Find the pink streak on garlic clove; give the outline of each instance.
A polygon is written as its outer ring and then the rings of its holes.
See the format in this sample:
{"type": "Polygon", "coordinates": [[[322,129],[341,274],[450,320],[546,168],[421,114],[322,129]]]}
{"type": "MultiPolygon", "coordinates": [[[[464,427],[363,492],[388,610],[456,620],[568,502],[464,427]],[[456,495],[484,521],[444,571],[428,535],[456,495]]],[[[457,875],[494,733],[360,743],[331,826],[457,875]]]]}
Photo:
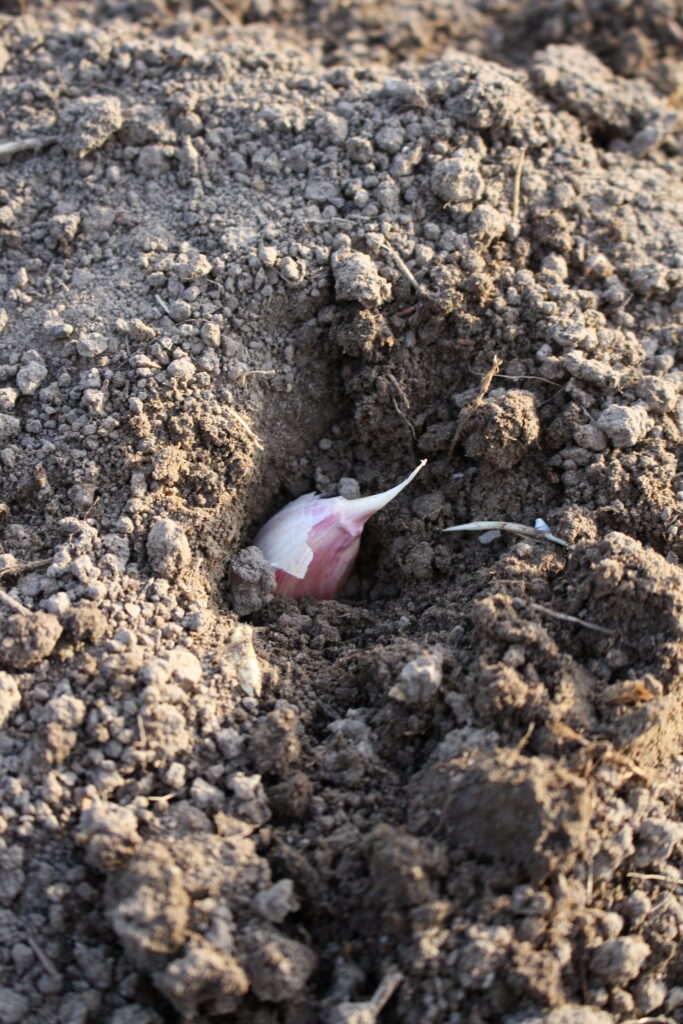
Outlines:
{"type": "Polygon", "coordinates": [[[324,499],[313,493],[304,495],[289,504],[269,520],[259,532],[254,542],[276,570],[276,593],[296,598],[308,595],[321,599],[333,599],[349,577],[359,549],[361,534],[368,519],[392,500],[406,487],[425,464],[425,459],[402,483],[382,493],[352,500],[341,497],[324,499]]]}

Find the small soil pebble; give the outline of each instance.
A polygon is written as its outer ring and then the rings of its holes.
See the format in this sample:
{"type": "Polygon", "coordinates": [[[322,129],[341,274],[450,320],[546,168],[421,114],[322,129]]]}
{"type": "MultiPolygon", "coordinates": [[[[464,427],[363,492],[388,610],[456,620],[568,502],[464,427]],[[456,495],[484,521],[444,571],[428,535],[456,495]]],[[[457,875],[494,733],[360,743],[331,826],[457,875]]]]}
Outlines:
{"type": "Polygon", "coordinates": [[[631,448],[645,437],[651,426],[651,420],[644,405],[634,405],[629,407],[615,404],[609,406],[602,412],[597,421],[597,425],[607,436],[616,448],[631,448]]]}
{"type": "Polygon", "coordinates": [[[147,554],[153,571],[161,577],[172,577],[188,565],[191,559],[191,551],[185,531],[180,524],[170,519],[163,518],[156,521],[149,532],[147,540],[147,554]]]}
{"type": "Polygon", "coordinates": [[[45,612],[10,615],[4,623],[0,644],[0,665],[11,669],[24,670],[31,668],[50,656],[53,651],[62,632],[62,627],[57,617],[45,612]]]}
{"type": "Polygon", "coordinates": [[[391,296],[391,285],[379,272],[372,258],[366,254],[349,250],[339,250],[333,254],[331,261],[337,299],[341,301],[354,301],[367,308],[374,308],[383,305],[391,296]]]}
{"type": "Polygon", "coordinates": [[[458,422],[458,434],[468,457],[491,465],[498,469],[507,469],[516,465],[527,453],[530,447],[539,438],[540,426],[533,395],[525,391],[511,390],[501,394],[491,395],[480,403],[463,411],[458,422]]]}
{"type": "Polygon", "coordinates": [[[252,546],[235,553],[229,562],[227,577],[227,589],[230,602],[235,612],[241,616],[252,614],[271,601],[275,586],[275,572],[259,548],[252,546]]]}

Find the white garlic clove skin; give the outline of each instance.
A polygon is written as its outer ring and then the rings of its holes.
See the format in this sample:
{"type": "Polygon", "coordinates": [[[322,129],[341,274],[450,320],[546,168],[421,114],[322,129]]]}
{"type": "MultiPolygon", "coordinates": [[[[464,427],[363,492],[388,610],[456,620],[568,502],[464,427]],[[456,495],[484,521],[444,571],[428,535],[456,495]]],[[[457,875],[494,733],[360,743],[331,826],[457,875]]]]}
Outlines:
{"type": "Polygon", "coordinates": [[[382,493],[350,500],[342,497],[322,498],[314,493],[306,494],[287,505],[264,525],[254,541],[276,572],[276,593],[296,598],[308,595],[321,599],[333,599],[350,575],[359,549],[361,534],[367,520],[396,497],[414,478],[427,461],[423,460],[403,482],[382,493]]]}

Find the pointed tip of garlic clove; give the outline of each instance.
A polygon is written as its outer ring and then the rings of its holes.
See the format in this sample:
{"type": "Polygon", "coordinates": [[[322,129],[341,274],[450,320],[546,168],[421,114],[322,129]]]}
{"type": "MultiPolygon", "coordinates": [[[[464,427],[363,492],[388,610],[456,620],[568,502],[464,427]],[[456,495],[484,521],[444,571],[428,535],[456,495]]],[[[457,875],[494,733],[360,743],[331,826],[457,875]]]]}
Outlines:
{"type": "Polygon", "coordinates": [[[415,469],[399,484],[383,492],[368,496],[349,500],[345,499],[344,512],[343,511],[345,521],[356,521],[363,526],[371,516],[391,502],[403,489],[409,485],[428,460],[423,459],[415,469]]]}

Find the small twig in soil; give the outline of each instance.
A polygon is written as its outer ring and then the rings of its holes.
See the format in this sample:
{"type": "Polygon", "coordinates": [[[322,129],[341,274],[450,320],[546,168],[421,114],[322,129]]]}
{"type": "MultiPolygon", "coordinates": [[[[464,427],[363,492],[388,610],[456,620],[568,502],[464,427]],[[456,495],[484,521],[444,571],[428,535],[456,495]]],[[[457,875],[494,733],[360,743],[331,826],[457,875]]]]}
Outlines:
{"type": "Polygon", "coordinates": [[[138,741],[140,745],[144,747],[147,741],[146,732],[145,728],[144,721],[142,714],[138,714],[136,719],[137,723],[139,736],[138,741]]]}
{"type": "Polygon", "coordinates": [[[227,23],[232,26],[238,25],[239,21],[233,12],[230,11],[221,0],[208,0],[208,2],[220,16],[224,18],[227,23]]]}
{"type": "Polygon", "coordinates": [[[15,612],[22,614],[29,614],[29,610],[21,602],[5,592],[4,590],[0,589],[0,600],[8,607],[15,612]]]}
{"type": "Polygon", "coordinates": [[[559,612],[534,602],[530,602],[529,607],[532,609],[557,619],[581,626],[599,633],[612,636],[615,635],[616,631],[579,618],[568,614],[559,612]]]}
{"type": "Polygon", "coordinates": [[[646,1017],[635,1018],[631,1018],[621,1023],[623,1024],[676,1024],[676,1021],[670,1017],[658,1017],[644,1016],[646,1017]]]}
{"type": "Polygon", "coordinates": [[[493,359],[492,364],[488,371],[484,374],[477,394],[472,402],[467,408],[468,412],[474,411],[480,406],[489,390],[493,379],[498,373],[502,364],[502,359],[496,354],[493,359]]]}
{"type": "Polygon", "coordinates": [[[10,566],[0,569],[0,579],[9,576],[16,577],[45,567],[51,563],[52,559],[48,558],[24,563],[18,563],[14,566],[10,566]]]}
{"type": "Polygon", "coordinates": [[[550,541],[564,547],[569,546],[567,542],[556,536],[546,529],[541,529],[522,524],[505,521],[474,521],[443,529],[443,532],[474,532],[497,531],[507,532],[530,539],[550,541]]]}
{"type": "Polygon", "coordinates": [[[564,384],[557,387],[557,388],[551,395],[538,405],[538,410],[542,409],[545,405],[554,400],[557,395],[566,390],[568,384],[564,384]]]}
{"type": "Polygon", "coordinates": [[[405,390],[393,373],[387,370],[386,376],[395,388],[404,403],[406,408],[410,410],[410,401],[405,390]]]}
{"type": "Polygon", "coordinates": [[[527,744],[531,737],[534,731],[536,726],[536,722],[531,722],[528,727],[524,734],[518,742],[515,749],[518,754],[522,751],[527,744]]]}
{"type": "Polygon", "coordinates": [[[395,398],[391,395],[392,403],[397,414],[405,424],[409,430],[414,441],[417,441],[417,435],[413,425],[405,413],[400,408],[395,398]]]}
{"type": "Polygon", "coordinates": [[[653,783],[651,775],[639,768],[631,758],[614,750],[606,750],[603,755],[603,759],[613,762],[628,770],[632,774],[649,784],[653,783]]]}
{"type": "Polygon", "coordinates": [[[164,312],[171,318],[171,313],[169,307],[161,297],[157,294],[155,294],[155,299],[162,310],[164,312]]]}
{"type": "Polygon", "coordinates": [[[526,153],[526,147],[522,147],[520,152],[516,169],[513,190],[512,215],[513,221],[518,220],[520,207],[521,184],[523,169],[526,153]]]}
{"type": "Polygon", "coordinates": [[[557,382],[537,375],[516,374],[514,375],[497,373],[497,376],[503,379],[520,380],[536,380],[553,385],[557,385],[557,382]]]}
{"type": "Polygon", "coordinates": [[[403,980],[403,974],[393,967],[383,978],[373,995],[367,1000],[356,1002],[344,1002],[337,1005],[337,1014],[345,1020],[373,1021],[377,1018],[391,998],[399,985],[403,980]]]}
{"type": "Polygon", "coordinates": [[[601,699],[607,703],[618,704],[635,704],[656,699],[656,694],[651,691],[641,680],[624,680],[606,687],[601,694],[601,699]]]}
{"type": "Polygon", "coordinates": [[[448,457],[452,457],[456,446],[461,436],[464,425],[466,421],[476,409],[480,406],[489,390],[493,379],[500,369],[502,361],[498,355],[494,355],[492,364],[488,371],[484,374],[477,394],[470,404],[461,412],[460,417],[459,425],[451,442],[449,450],[448,457]]]}
{"type": "Polygon", "coordinates": [[[539,409],[552,400],[558,394],[566,388],[567,384],[560,384],[556,381],[551,380],[538,375],[529,375],[525,374],[513,375],[498,373],[496,376],[502,379],[519,380],[536,380],[550,385],[555,387],[554,392],[537,407],[539,409]]]}
{"type": "Polygon", "coordinates": [[[562,721],[549,723],[548,727],[549,731],[560,739],[566,739],[575,742],[584,747],[589,746],[591,741],[579,733],[566,723],[562,721]]]}
{"type": "Polygon", "coordinates": [[[379,1014],[389,1001],[400,984],[403,980],[403,974],[396,969],[392,968],[382,980],[380,984],[371,998],[370,1003],[377,1014],[379,1014]]]}
{"type": "Polygon", "coordinates": [[[249,369],[251,370],[246,370],[239,374],[235,379],[235,383],[240,387],[244,386],[245,381],[248,376],[253,376],[257,375],[262,376],[272,376],[276,374],[276,370],[269,370],[249,369]]]}
{"type": "Polygon", "coordinates": [[[258,450],[263,451],[264,447],[260,439],[241,415],[234,410],[228,407],[227,410],[228,414],[232,416],[244,429],[251,439],[258,450]]]}
{"type": "Polygon", "coordinates": [[[587,739],[563,721],[546,722],[548,730],[559,739],[575,742],[583,748],[587,753],[606,761],[611,761],[617,764],[650,785],[652,780],[650,775],[641,769],[627,756],[607,747],[599,741],[587,739]]]}
{"type": "Polygon", "coordinates": [[[45,136],[41,137],[33,137],[21,140],[17,140],[0,142],[0,158],[9,157],[25,151],[40,149],[57,141],[56,137],[50,136],[45,136]]]}
{"type": "Polygon", "coordinates": [[[650,880],[664,882],[672,884],[678,887],[683,886],[683,881],[678,881],[665,875],[654,873],[627,872],[627,877],[636,878],[642,880],[650,880]]]}
{"type": "MultiPolygon", "coordinates": [[[[404,388],[391,372],[387,372],[386,376],[397,392],[405,406],[406,410],[410,410],[410,402],[404,388]]],[[[398,415],[408,428],[414,441],[417,441],[417,434],[414,426],[407,413],[400,408],[396,400],[392,395],[392,402],[398,415]]]]}
{"type": "Polygon", "coordinates": [[[41,948],[33,937],[29,934],[25,933],[25,937],[27,942],[33,951],[43,967],[53,978],[62,978],[54,965],[41,948]]]}
{"type": "Polygon", "coordinates": [[[385,239],[383,243],[383,247],[391,256],[399,270],[418,293],[422,295],[427,295],[428,293],[424,287],[420,284],[410,269],[402,258],[390,243],[385,239]]]}

